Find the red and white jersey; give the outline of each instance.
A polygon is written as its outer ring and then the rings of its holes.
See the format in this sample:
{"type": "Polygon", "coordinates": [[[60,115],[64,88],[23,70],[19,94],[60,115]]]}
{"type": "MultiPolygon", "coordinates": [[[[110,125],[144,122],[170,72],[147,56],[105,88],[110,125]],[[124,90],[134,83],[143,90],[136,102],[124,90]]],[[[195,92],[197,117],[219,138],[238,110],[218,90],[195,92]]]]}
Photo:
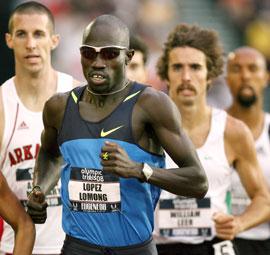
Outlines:
{"type": "MultiPolygon", "coordinates": [[[[33,112],[25,107],[18,96],[14,82],[14,76],[1,85],[3,101],[5,125],[3,135],[0,159],[1,169],[8,182],[12,190],[24,205],[27,200],[27,196],[32,188],[33,170],[40,146],[40,141],[41,133],[43,129],[42,112],[33,112]]],[[[47,203],[48,201],[47,217],[46,224],[36,224],[36,239],[33,251],[34,254],[60,254],[61,249],[65,235],[62,229],[62,209],[60,195],[60,188],[59,183],[51,192],[48,196],[47,203]]],[[[4,230],[1,242],[1,251],[8,253],[12,253],[14,242],[14,230],[6,223],[4,223],[4,230]]],[[[73,86],[73,77],[63,73],[58,72],[57,92],[63,92],[71,90],[73,86]]]]}

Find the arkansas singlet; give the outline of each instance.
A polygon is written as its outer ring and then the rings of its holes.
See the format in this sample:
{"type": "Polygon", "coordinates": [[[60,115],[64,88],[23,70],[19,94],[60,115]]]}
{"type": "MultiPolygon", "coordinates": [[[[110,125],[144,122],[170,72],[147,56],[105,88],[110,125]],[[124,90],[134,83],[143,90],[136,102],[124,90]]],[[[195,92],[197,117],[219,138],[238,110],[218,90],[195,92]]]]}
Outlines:
{"type": "MultiPolygon", "coordinates": [[[[232,170],[226,157],[224,145],[224,132],[226,124],[227,114],[225,111],[213,108],[212,107],[211,124],[209,133],[205,142],[202,146],[196,149],[198,155],[202,165],[205,170],[209,183],[209,188],[205,198],[201,199],[189,198],[181,197],[170,193],[166,191],[162,191],[156,213],[156,217],[155,234],[164,238],[163,243],[175,242],[193,244],[197,244],[212,240],[216,236],[214,225],[212,218],[214,212],[222,212],[227,213],[229,208],[226,200],[231,182],[232,170]]],[[[166,154],[166,168],[173,168],[177,167],[170,157],[166,154]]]]}
{"type": "MultiPolygon", "coordinates": [[[[25,107],[19,98],[17,94],[14,82],[14,77],[5,82],[1,87],[2,89],[4,112],[5,124],[3,136],[0,162],[4,176],[5,176],[10,187],[24,205],[26,204],[28,194],[32,189],[33,170],[35,162],[40,146],[40,141],[41,133],[43,129],[42,112],[32,112],[25,107]]],[[[64,235],[61,225],[62,213],[62,209],[60,197],[60,187],[59,183],[51,192],[48,196],[47,220],[45,224],[36,224],[36,238],[33,253],[38,254],[59,254],[63,245],[64,235]]],[[[8,223],[4,223],[4,230],[1,242],[1,251],[8,253],[12,253],[14,242],[14,232],[8,223]]],[[[57,92],[64,92],[73,89],[73,78],[66,74],[58,72],[57,92]]]]}
{"type": "MultiPolygon", "coordinates": [[[[263,132],[262,132],[255,142],[256,152],[257,150],[257,156],[260,166],[263,171],[266,182],[268,184],[268,188],[270,188],[270,114],[265,112],[263,132]]],[[[232,214],[238,215],[242,213],[247,207],[250,203],[250,200],[247,194],[242,185],[238,175],[235,170],[233,174],[232,185],[232,214]]],[[[270,223],[266,222],[243,232],[237,235],[237,237],[245,239],[258,240],[264,240],[270,238],[270,223]]]]}
{"type": "Polygon", "coordinates": [[[75,88],[68,99],[63,121],[58,140],[61,152],[66,164],[62,172],[61,181],[61,192],[63,204],[63,227],[66,234],[92,244],[101,246],[120,247],[143,243],[151,237],[154,224],[154,210],[160,194],[160,189],[148,183],[141,183],[137,178],[122,178],[112,174],[103,172],[99,156],[105,141],[111,141],[119,144],[127,153],[132,160],[138,162],[143,162],[156,167],[164,167],[164,156],[151,153],[143,149],[134,141],[132,131],[132,113],[137,100],[145,86],[134,82],[131,87],[128,95],[108,116],[97,122],[84,121],[79,112],[79,101],[86,87],[75,88]]]}

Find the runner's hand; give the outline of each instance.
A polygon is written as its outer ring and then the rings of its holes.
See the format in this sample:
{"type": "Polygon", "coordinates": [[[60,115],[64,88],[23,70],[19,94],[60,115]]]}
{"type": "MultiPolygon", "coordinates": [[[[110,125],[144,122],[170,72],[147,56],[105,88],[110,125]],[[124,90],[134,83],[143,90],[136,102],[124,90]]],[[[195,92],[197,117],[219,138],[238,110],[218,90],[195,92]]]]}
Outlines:
{"type": "Polygon", "coordinates": [[[235,237],[240,231],[240,227],[238,218],[232,215],[227,214],[219,212],[213,215],[213,219],[215,223],[216,233],[218,238],[225,240],[233,240],[235,237]]]}
{"type": "Polygon", "coordinates": [[[32,190],[28,197],[27,207],[27,211],[30,216],[35,224],[41,224],[45,223],[47,216],[47,209],[46,211],[47,206],[48,206],[46,201],[45,200],[45,196],[43,192],[41,191],[40,187],[36,186],[32,189],[32,190]]]}

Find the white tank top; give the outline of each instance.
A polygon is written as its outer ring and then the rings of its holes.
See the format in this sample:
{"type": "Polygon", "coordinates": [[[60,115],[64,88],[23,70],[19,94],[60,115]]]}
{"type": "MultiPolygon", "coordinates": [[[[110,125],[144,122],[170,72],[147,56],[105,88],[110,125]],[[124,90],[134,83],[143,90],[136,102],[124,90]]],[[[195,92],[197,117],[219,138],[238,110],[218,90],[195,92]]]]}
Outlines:
{"type": "MultiPolygon", "coordinates": [[[[225,154],[224,141],[224,132],[226,124],[227,114],[225,111],[213,108],[212,111],[210,131],[204,145],[196,150],[203,167],[205,170],[209,183],[209,189],[204,199],[194,199],[177,196],[166,191],[162,191],[159,203],[156,212],[156,225],[155,234],[162,236],[168,242],[178,242],[196,244],[213,239],[215,235],[214,223],[212,217],[214,212],[221,212],[228,213],[228,208],[226,200],[230,187],[232,170],[229,165],[228,161],[225,154]]],[[[175,168],[177,166],[170,157],[166,154],[166,168],[175,168]]]]}
{"type": "MultiPolygon", "coordinates": [[[[264,125],[262,132],[258,138],[255,142],[256,149],[257,153],[257,157],[264,174],[269,190],[270,188],[270,141],[269,132],[270,118],[270,114],[266,113],[265,112],[264,125]]],[[[237,215],[242,213],[250,203],[250,200],[246,192],[241,184],[239,177],[235,171],[234,172],[232,178],[232,213],[237,215]]],[[[264,240],[270,238],[270,225],[269,221],[268,223],[264,223],[257,226],[241,233],[236,237],[245,238],[243,239],[264,240]]]]}
{"type": "MultiPolygon", "coordinates": [[[[40,137],[43,129],[42,112],[32,112],[25,107],[19,98],[17,94],[14,82],[14,76],[1,86],[2,90],[4,111],[5,122],[0,159],[1,169],[8,182],[12,190],[24,204],[27,199],[27,194],[32,190],[32,185],[33,169],[40,145],[40,137]]],[[[62,209],[60,197],[60,187],[59,183],[48,196],[47,203],[48,201],[47,219],[45,224],[36,224],[36,239],[33,251],[36,254],[59,254],[62,246],[65,235],[62,229],[62,209]]],[[[4,230],[1,242],[1,251],[8,253],[12,253],[14,242],[14,230],[6,223],[4,223],[4,230]]],[[[73,86],[73,78],[66,74],[58,72],[57,92],[63,92],[71,90],[73,86]]]]}

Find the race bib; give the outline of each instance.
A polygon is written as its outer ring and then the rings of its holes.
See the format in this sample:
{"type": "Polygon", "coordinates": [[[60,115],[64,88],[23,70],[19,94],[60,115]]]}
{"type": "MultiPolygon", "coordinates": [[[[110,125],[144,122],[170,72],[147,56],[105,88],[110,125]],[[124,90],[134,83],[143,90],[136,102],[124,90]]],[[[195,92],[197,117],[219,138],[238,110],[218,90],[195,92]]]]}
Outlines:
{"type": "Polygon", "coordinates": [[[70,180],[68,186],[70,202],[72,206],[72,210],[76,211],[91,212],[104,212],[102,213],[117,211],[121,211],[121,203],[120,188],[119,177],[116,176],[109,173],[105,173],[100,170],[81,168],[71,168],[70,180]]]}
{"type": "Polygon", "coordinates": [[[217,255],[235,255],[235,251],[234,251],[232,242],[228,240],[224,241],[217,243],[213,245],[214,250],[214,254],[217,255]]]}
{"type": "Polygon", "coordinates": [[[159,203],[159,209],[158,218],[160,235],[165,237],[188,236],[201,236],[205,237],[207,236],[211,236],[211,227],[213,223],[211,219],[212,215],[210,198],[205,198],[200,200],[198,199],[178,198],[180,197],[173,199],[161,199],[159,203]]]}

